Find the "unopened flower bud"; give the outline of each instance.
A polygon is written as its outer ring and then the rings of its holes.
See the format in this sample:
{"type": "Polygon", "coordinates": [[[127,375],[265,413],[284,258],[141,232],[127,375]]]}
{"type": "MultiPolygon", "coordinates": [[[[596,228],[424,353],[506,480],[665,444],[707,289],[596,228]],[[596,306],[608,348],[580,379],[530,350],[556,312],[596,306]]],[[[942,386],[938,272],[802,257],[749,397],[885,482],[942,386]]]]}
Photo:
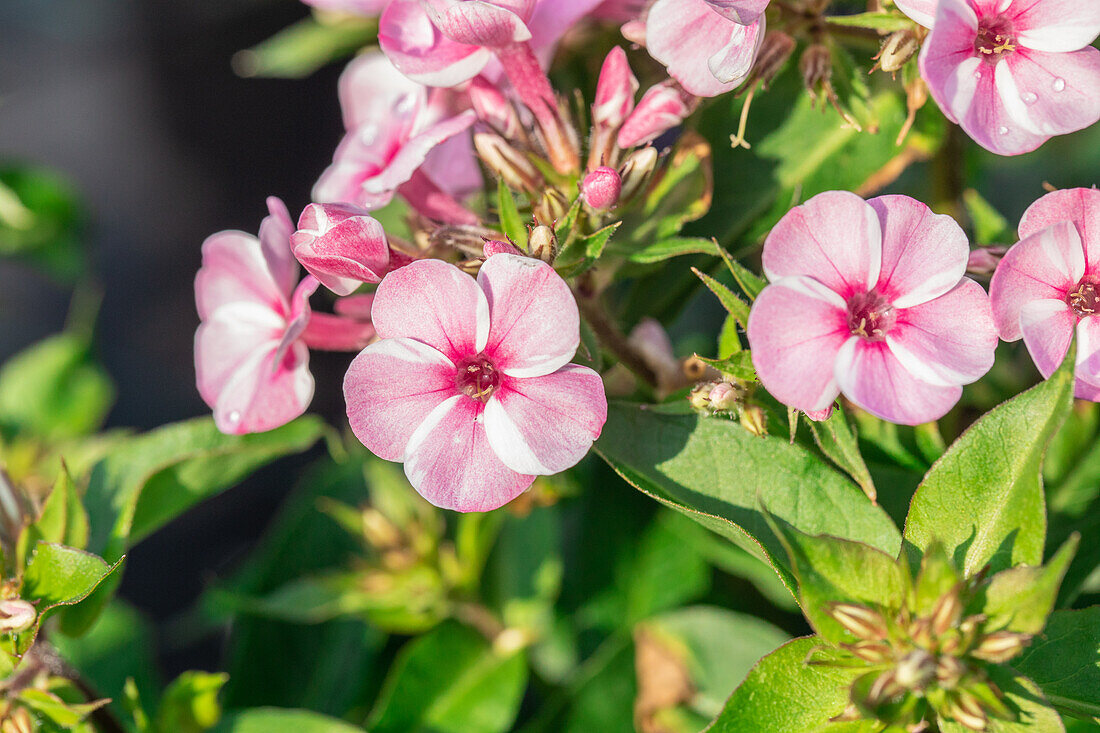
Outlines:
{"type": "Polygon", "coordinates": [[[947,715],[962,726],[975,731],[985,731],[989,721],[988,716],[980,702],[969,694],[962,692],[947,704],[947,715]]]}
{"type": "Polygon", "coordinates": [[[894,73],[902,67],[920,49],[920,44],[914,32],[910,28],[896,31],[886,38],[878,54],[874,57],[878,62],[878,67],[888,73],[894,73]]]}
{"type": "Polygon", "coordinates": [[[597,84],[592,110],[592,122],[595,127],[619,129],[634,107],[634,100],[639,84],[631,69],[625,53],[621,47],[616,46],[605,58],[597,84]]]}
{"type": "Polygon", "coordinates": [[[622,180],[617,172],[613,169],[605,166],[601,166],[589,172],[584,178],[580,185],[581,194],[589,207],[597,211],[606,211],[615,207],[619,200],[622,189],[622,180]]]}
{"type": "Polygon", "coordinates": [[[19,708],[9,711],[0,723],[0,733],[35,733],[38,727],[26,708],[19,708]]]}
{"type": "Polygon", "coordinates": [[[831,617],[847,630],[858,638],[866,640],[884,640],[887,636],[888,632],[885,620],[879,612],[866,606],[848,603],[832,603],[827,610],[831,617]]]}
{"type": "Polygon", "coordinates": [[[552,263],[556,255],[557,242],[553,230],[549,227],[544,225],[540,225],[533,228],[530,233],[528,243],[530,255],[548,263],[552,263]]]}
{"type": "Polygon", "coordinates": [[[772,31],[767,34],[763,40],[749,79],[745,83],[746,88],[756,81],[761,82],[765,90],[782,69],[796,48],[796,41],[788,34],[781,31],[772,31]]]}
{"type": "Polygon", "coordinates": [[[936,675],[937,681],[940,686],[946,689],[952,689],[957,686],[959,682],[967,671],[966,666],[958,657],[942,654],[937,658],[936,675]]]}
{"type": "Polygon", "coordinates": [[[876,641],[863,641],[853,644],[843,646],[858,658],[873,664],[883,664],[890,660],[893,656],[891,647],[885,643],[876,641]]]}
{"type": "Polygon", "coordinates": [[[709,395],[713,385],[708,383],[696,385],[689,394],[688,401],[692,408],[701,412],[709,412],[710,406],[709,395]]]}
{"type": "Polygon", "coordinates": [[[33,625],[37,616],[34,606],[24,600],[16,599],[0,601],[0,633],[18,633],[24,631],[33,625]]]}
{"type": "Polygon", "coordinates": [[[936,660],[930,653],[922,649],[915,649],[899,660],[895,669],[895,678],[899,686],[909,690],[920,690],[935,677],[937,665],[936,660]]]}
{"type": "Polygon", "coordinates": [[[960,597],[959,588],[955,587],[938,600],[930,615],[930,632],[935,637],[940,637],[958,625],[964,609],[960,597]]]}
{"type": "Polygon", "coordinates": [[[520,255],[522,254],[512,243],[498,240],[486,240],[483,249],[485,258],[488,258],[495,254],[511,254],[520,255]]]}
{"type": "Polygon", "coordinates": [[[636,150],[630,153],[618,170],[622,185],[620,197],[624,202],[631,198],[647,184],[656,166],[659,156],[658,151],[651,146],[636,150]]]}
{"type": "Polygon", "coordinates": [[[905,692],[905,688],[899,684],[896,678],[897,674],[895,670],[889,670],[879,675],[869,689],[863,701],[865,706],[872,709],[876,708],[905,692]]]}
{"type": "Polygon", "coordinates": [[[473,137],[475,148],[481,160],[490,170],[503,179],[506,185],[515,190],[520,190],[533,193],[538,192],[544,183],[542,175],[526,156],[495,133],[475,133],[473,137]]]}
{"type": "Polygon", "coordinates": [[[749,432],[758,437],[765,437],[767,434],[767,424],[766,415],[761,407],[757,405],[748,405],[741,409],[740,418],[740,424],[749,432]]]}
{"type": "Polygon", "coordinates": [[[740,399],[740,395],[737,389],[728,382],[723,381],[714,385],[707,396],[713,410],[724,411],[733,409],[737,406],[740,399]]]}
{"type": "Polygon", "coordinates": [[[390,265],[390,249],[382,225],[364,209],[348,204],[314,204],[307,205],[303,211],[290,241],[294,255],[306,270],[337,295],[348,295],[365,282],[378,283],[387,272],[390,265]]]}
{"type": "Polygon", "coordinates": [[[643,96],[635,108],[627,118],[619,132],[617,139],[618,147],[625,149],[635,147],[652,141],[667,131],[679,125],[695,108],[698,99],[687,92],[673,80],[668,80],[650,88],[643,96]]]}
{"type": "Polygon", "coordinates": [[[994,272],[1007,250],[1007,248],[999,246],[992,247],[983,247],[971,251],[968,259],[967,268],[968,273],[980,275],[990,275],[994,272]]]}
{"type": "Polygon", "coordinates": [[[833,406],[831,405],[823,410],[812,410],[803,412],[807,418],[815,422],[819,422],[827,420],[831,417],[833,410],[833,406]]]}
{"type": "Polygon", "coordinates": [[[512,139],[518,135],[522,127],[516,109],[497,86],[490,83],[481,76],[477,76],[470,83],[468,90],[470,101],[479,119],[487,123],[507,138],[512,139]]]}
{"type": "Polygon", "coordinates": [[[820,88],[831,86],[832,68],[832,58],[830,50],[822,44],[812,44],[801,55],[799,66],[805,87],[816,101],[820,88]]]}
{"type": "Polygon", "coordinates": [[[1007,631],[998,631],[985,636],[971,652],[970,656],[986,661],[998,664],[1005,663],[1020,654],[1031,639],[1031,635],[1007,631]]]}

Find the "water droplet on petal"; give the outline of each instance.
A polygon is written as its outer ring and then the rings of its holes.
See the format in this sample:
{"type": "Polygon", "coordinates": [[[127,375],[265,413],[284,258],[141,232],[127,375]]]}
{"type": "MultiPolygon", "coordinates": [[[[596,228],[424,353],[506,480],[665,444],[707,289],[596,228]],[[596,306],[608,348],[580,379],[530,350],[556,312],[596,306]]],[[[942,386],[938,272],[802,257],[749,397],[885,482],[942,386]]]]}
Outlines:
{"type": "Polygon", "coordinates": [[[378,129],[376,125],[372,124],[366,124],[359,127],[358,136],[361,142],[366,145],[370,145],[374,143],[378,135],[378,129]]]}
{"type": "Polygon", "coordinates": [[[1022,101],[1026,104],[1030,105],[1035,103],[1039,97],[1035,93],[1029,92],[1024,92],[1021,96],[1022,101]]]}
{"type": "Polygon", "coordinates": [[[227,417],[229,423],[235,425],[241,421],[242,416],[239,411],[231,411],[227,417]]]}
{"type": "Polygon", "coordinates": [[[1053,83],[1053,88],[1055,92],[1061,92],[1065,90],[1066,86],[1066,81],[1062,78],[1056,78],[1053,83]]]}
{"type": "Polygon", "coordinates": [[[998,134],[1003,135],[1007,135],[1009,132],[1009,128],[1005,126],[1002,126],[998,127],[998,134]]]}
{"type": "Polygon", "coordinates": [[[982,75],[982,74],[981,70],[976,70],[974,73],[974,78],[977,79],[981,79],[982,75]]]}

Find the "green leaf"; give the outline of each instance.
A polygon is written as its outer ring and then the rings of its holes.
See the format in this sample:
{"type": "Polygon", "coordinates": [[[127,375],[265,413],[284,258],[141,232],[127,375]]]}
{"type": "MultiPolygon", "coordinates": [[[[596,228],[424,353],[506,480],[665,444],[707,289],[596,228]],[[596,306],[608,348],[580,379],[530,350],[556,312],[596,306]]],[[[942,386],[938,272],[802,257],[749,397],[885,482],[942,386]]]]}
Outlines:
{"type": "Polygon", "coordinates": [[[1001,629],[1030,634],[1038,634],[1043,628],[1054,607],[1060,585],[1078,544],[1078,536],[1072,536],[1045,567],[1020,566],[1008,569],[994,575],[985,591],[981,613],[988,617],[990,628],[1001,629]]]}
{"type": "Polygon", "coordinates": [[[564,277],[573,277],[586,271],[592,267],[602,254],[609,240],[620,226],[622,222],[616,222],[591,234],[574,238],[571,244],[564,246],[561,256],[555,264],[555,269],[564,277]]]}
{"type": "Polygon", "coordinates": [[[324,22],[315,17],[308,17],[286,28],[267,40],[251,48],[235,54],[232,61],[234,70],[242,77],[304,78],[330,62],[346,57],[375,40],[377,36],[377,19],[343,17],[337,22],[324,22]]]}
{"type": "Polygon", "coordinates": [[[503,233],[517,246],[522,250],[526,250],[527,242],[527,230],[520,215],[514,197],[502,178],[498,179],[497,204],[500,223],[503,233]]]}
{"type": "Polygon", "coordinates": [[[218,694],[229,678],[226,673],[209,673],[197,671],[189,671],[182,674],[168,686],[161,699],[155,720],[156,730],[175,733],[202,733],[219,722],[221,715],[221,707],[218,701],[218,694]]]}
{"type": "Polygon", "coordinates": [[[40,615],[46,611],[57,606],[75,604],[89,595],[118,566],[109,564],[99,557],[81,550],[53,543],[39,542],[26,567],[21,596],[36,603],[40,615]]]}
{"type": "Polygon", "coordinates": [[[310,711],[275,708],[255,708],[227,714],[211,733],[308,733],[363,733],[363,728],[354,726],[346,722],[310,711]]]}
{"type": "Polygon", "coordinates": [[[735,354],[742,352],[742,346],[740,336],[740,324],[737,318],[731,314],[727,314],[718,338],[717,351],[719,359],[728,359],[735,354]]]}
{"type": "Polygon", "coordinates": [[[913,498],[904,533],[907,552],[914,566],[920,553],[938,540],[968,578],[990,563],[994,572],[1019,564],[1038,565],[1042,562],[1046,530],[1046,522],[1041,471],[1043,452],[1072,406],[1074,351],[1051,378],[988,412],[963,433],[931,468],[913,498]]]}
{"type": "Polygon", "coordinates": [[[712,359],[694,355],[701,361],[715,368],[724,375],[728,375],[736,379],[751,382],[755,380],[757,376],[756,371],[753,365],[750,352],[746,351],[739,351],[724,359],[712,359]]]}
{"type": "Polygon", "coordinates": [[[1013,664],[1015,668],[1035,682],[1055,707],[1071,714],[1085,717],[1100,718],[1100,605],[1085,609],[1054,611],[1045,629],[1013,664]]]}
{"type": "Polygon", "coordinates": [[[527,668],[523,652],[497,653],[480,635],[466,627],[453,623],[447,623],[408,643],[402,650],[390,670],[388,678],[367,726],[372,733],[502,733],[510,729],[527,683],[527,668]]]}
{"type": "Polygon", "coordinates": [[[840,602],[901,609],[907,588],[905,575],[895,558],[867,545],[827,536],[811,536],[776,521],[773,527],[784,543],[798,584],[802,610],[819,636],[835,643],[850,642],[855,639],[828,612],[829,603],[840,602]]]}
{"type": "Polygon", "coordinates": [[[713,240],[697,237],[671,237],[654,242],[632,252],[628,258],[631,262],[649,264],[688,254],[715,254],[715,244],[713,240]]]}
{"type": "Polygon", "coordinates": [[[746,295],[750,301],[754,300],[767,284],[766,280],[756,275],[738,261],[732,258],[726,250],[718,247],[719,253],[738,285],[746,295]]]}
{"type": "Polygon", "coordinates": [[[747,327],[750,306],[719,281],[696,268],[692,268],[692,272],[698,277],[710,291],[716,295],[728,313],[736,318],[743,327],[747,327]]]}
{"type": "Polygon", "coordinates": [[[870,473],[859,450],[857,439],[848,424],[843,410],[837,405],[829,419],[822,421],[807,420],[810,426],[816,443],[825,455],[854,479],[872,502],[876,501],[877,493],[870,473]]]}
{"type": "Polygon", "coordinates": [[[817,637],[805,637],[788,642],[761,660],[727,701],[722,712],[706,731],[710,733],[765,733],[770,730],[786,733],[818,733],[830,729],[829,721],[844,710],[848,702],[848,687],[861,670],[806,665],[805,661],[810,652],[822,643],[817,637]]]}
{"type": "MultiPolygon", "coordinates": [[[[999,666],[989,666],[986,670],[991,679],[1004,694],[1007,706],[1017,714],[1017,720],[991,719],[985,730],[988,733],[1064,733],[1065,728],[1059,715],[1046,701],[1041,691],[1033,681],[1018,675],[1010,668],[999,666]]],[[[940,733],[969,733],[969,729],[953,721],[945,721],[941,718],[939,722],[940,733]]]]}
{"type": "Polygon", "coordinates": [[[0,170],[0,256],[15,257],[41,268],[53,277],[63,282],[75,281],[82,273],[86,265],[80,237],[84,217],[75,192],[69,183],[50,170],[30,167],[6,167],[0,170]]]}
{"type": "Polygon", "coordinates": [[[63,462],[53,488],[47,497],[39,517],[20,534],[17,549],[17,567],[21,568],[34,545],[40,541],[57,543],[81,549],[86,545],[88,534],[88,517],[67,468],[63,462]]]}
{"type": "Polygon", "coordinates": [[[968,189],[963,192],[963,202],[965,206],[973,227],[975,241],[982,244],[1006,243],[1012,240],[1012,230],[1007,220],[984,198],[975,189],[968,189]]]}
{"type": "Polygon", "coordinates": [[[0,369],[0,426],[9,431],[24,433],[46,440],[56,440],[87,435],[100,427],[114,399],[114,389],[109,377],[92,358],[88,341],[84,337],[68,333],[53,336],[35,344],[11,358],[0,369]]]}
{"type": "Polygon", "coordinates": [[[774,436],[760,438],[749,433],[735,422],[689,414],[673,414],[656,407],[613,403],[596,450],[628,483],[655,499],[690,516],[777,568],[790,588],[794,586],[784,548],[769,527],[759,504],[764,501],[773,516],[808,534],[827,534],[866,543],[895,556],[901,544],[897,528],[881,508],[870,504],[855,485],[804,448],[774,436]]]}
{"type": "Polygon", "coordinates": [[[35,688],[22,689],[18,694],[18,699],[28,707],[47,719],[55,725],[66,730],[71,730],[93,711],[103,706],[108,701],[102,700],[89,703],[71,703],[46,690],[35,688]]]}
{"type": "Polygon", "coordinates": [[[880,12],[867,12],[850,15],[840,15],[828,16],[824,19],[830,24],[851,27],[863,28],[887,32],[914,28],[914,23],[906,17],[897,14],[880,12]]]}

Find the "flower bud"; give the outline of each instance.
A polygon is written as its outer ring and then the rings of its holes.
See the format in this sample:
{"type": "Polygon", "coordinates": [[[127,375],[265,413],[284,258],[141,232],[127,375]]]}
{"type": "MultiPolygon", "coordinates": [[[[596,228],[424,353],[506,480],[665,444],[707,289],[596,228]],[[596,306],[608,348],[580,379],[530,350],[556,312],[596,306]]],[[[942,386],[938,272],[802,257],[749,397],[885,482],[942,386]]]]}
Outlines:
{"type": "MultiPolygon", "coordinates": [[[[816,101],[820,86],[826,88],[831,86],[832,68],[832,58],[830,50],[822,44],[813,44],[806,49],[801,56],[799,65],[804,85],[816,101]]],[[[828,96],[828,89],[824,91],[828,96]]]]}
{"type": "Polygon", "coordinates": [[[959,592],[959,588],[955,587],[939,599],[933,609],[930,616],[930,632],[935,637],[941,636],[958,625],[964,609],[959,592]]]}
{"type": "Polygon", "coordinates": [[[813,410],[804,412],[807,418],[815,422],[819,422],[827,420],[832,414],[833,410],[833,406],[831,405],[823,410],[813,410]]]}
{"type": "Polygon", "coordinates": [[[496,240],[486,240],[483,249],[485,258],[488,258],[495,254],[508,254],[523,255],[512,243],[496,240]]]}
{"type": "Polygon", "coordinates": [[[0,601],[0,633],[18,633],[24,631],[33,625],[37,616],[34,606],[24,600],[16,599],[0,601]]]}
{"type": "Polygon", "coordinates": [[[617,172],[613,169],[605,166],[601,166],[589,172],[584,178],[580,185],[581,195],[588,206],[597,211],[606,211],[615,207],[619,200],[622,189],[622,180],[617,172]]]}
{"type": "Polygon", "coordinates": [[[544,184],[542,175],[526,156],[495,133],[475,133],[473,137],[475,148],[481,160],[490,170],[503,179],[506,185],[512,189],[536,193],[544,184]]]}
{"type": "Polygon", "coordinates": [[[767,434],[767,422],[766,415],[761,407],[757,405],[748,405],[741,409],[740,418],[740,423],[747,431],[758,437],[765,437],[767,434]]]}
{"type": "Polygon", "coordinates": [[[893,655],[891,647],[885,643],[876,641],[863,641],[848,645],[842,645],[858,658],[873,664],[883,664],[892,659],[893,655]]]}
{"type": "Polygon", "coordinates": [[[497,86],[493,85],[481,76],[477,76],[471,82],[468,88],[469,97],[472,105],[479,119],[487,123],[508,139],[513,139],[518,135],[522,127],[515,108],[497,86]]]}
{"type": "Polygon", "coordinates": [[[887,636],[887,629],[885,620],[879,612],[866,606],[848,603],[832,603],[827,610],[831,617],[847,630],[858,638],[866,640],[884,640],[887,636]]]}
{"type": "Polygon", "coordinates": [[[979,275],[990,275],[993,273],[1006,252],[1007,248],[999,246],[992,247],[983,247],[971,251],[968,259],[967,268],[968,273],[979,275]]]}
{"type": "Polygon", "coordinates": [[[549,227],[544,225],[540,225],[533,228],[530,233],[528,243],[530,255],[548,263],[552,263],[556,255],[557,242],[553,230],[549,227]]]}
{"type": "Polygon", "coordinates": [[[688,399],[689,403],[693,409],[702,412],[709,412],[710,406],[709,395],[713,385],[709,383],[703,383],[695,386],[689,394],[688,399]]]}
{"type": "Polygon", "coordinates": [[[643,96],[636,107],[627,118],[619,132],[617,139],[618,147],[625,149],[635,147],[652,141],[667,131],[679,125],[693,110],[697,103],[697,98],[687,92],[673,80],[668,80],[650,88],[643,96]]]}
{"type": "Polygon", "coordinates": [[[741,396],[736,388],[728,382],[723,381],[714,385],[707,396],[713,410],[726,411],[736,408],[740,400],[741,396]]]}
{"type": "Polygon", "coordinates": [[[382,225],[365,210],[349,204],[311,204],[304,209],[298,221],[298,228],[290,240],[294,255],[307,271],[337,295],[349,295],[364,282],[379,283],[390,267],[390,250],[382,225]]]}
{"type": "Polygon", "coordinates": [[[607,56],[603,64],[597,84],[594,102],[592,106],[592,124],[598,128],[617,130],[634,108],[634,100],[639,84],[631,69],[625,53],[621,47],[615,46],[607,56]]]}
{"type": "Polygon", "coordinates": [[[984,731],[989,723],[988,716],[981,704],[977,699],[966,693],[960,693],[948,703],[946,711],[949,717],[954,719],[959,724],[971,730],[984,731]]]}
{"type": "Polygon", "coordinates": [[[650,146],[633,151],[626,159],[618,171],[622,184],[620,197],[624,202],[633,197],[649,180],[656,166],[659,156],[657,150],[650,146]]]}
{"type": "Polygon", "coordinates": [[[942,687],[946,689],[952,689],[957,686],[960,681],[967,671],[966,665],[957,657],[943,654],[937,659],[936,674],[937,682],[942,687]]]}
{"type": "Polygon", "coordinates": [[[532,209],[533,216],[539,224],[554,225],[567,215],[571,203],[556,189],[549,189],[542,196],[532,209]]]}
{"type": "Polygon", "coordinates": [[[895,669],[895,678],[898,685],[909,690],[917,690],[922,689],[935,677],[937,668],[936,658],[923,649],[915,649],[899,660],[895,669]]]}
{"type": "Polygon", "coordinates": [[[39,728],[26,708],[21,707],[8,712],[2,721],[0,721],[0,733],[34,733],[39,728]]]}
{"type": "Polygon", "coordinates": [[[878,54],[874,57],[878,62],[878,66],[883,72],[895,73],[919,50],[920,44],[914,32],[910,28],[896,31],[886,38],[878,54]]]}
{"type": "Polygon", "coordinates": [[[1005,663],[1020,654],[1032,637],[1027,634],[1008,631],[998,631],[985,636],[970,653],[971,657],[998,664],[1005,663]]]}

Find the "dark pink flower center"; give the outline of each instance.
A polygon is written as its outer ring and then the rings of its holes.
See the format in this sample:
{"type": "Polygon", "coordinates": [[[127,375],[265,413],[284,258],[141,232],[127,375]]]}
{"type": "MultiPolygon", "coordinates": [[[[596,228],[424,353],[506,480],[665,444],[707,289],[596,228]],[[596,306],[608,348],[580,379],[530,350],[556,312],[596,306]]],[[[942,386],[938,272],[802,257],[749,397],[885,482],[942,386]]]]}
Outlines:
{"type": "Polygon", "coordinates": [[[1067,294],[1066,301],[1079,318],[1090,316],[1100,312],[1100,294],[1095,283],[1083,281],[1075,289],[1067,294]]]}
{"type": "Polygon", "coordinates": [[[493,362],[480,354],[459,364],[456,374],[456,389],[470,398],[484,402],[488,400],[500,385],[501,377],[493,362]]]}
{"type": "Polygon", "coordinates": [[[1010,54],[1016,49],[1014,29],[1012,23],[1002,15],[980,20],[977,34],[974,44],[975,53],[988,63],[995,63],[1004,57],[1010,54]]]}
{"type": "Polygon", "coordinates": [[[847,303],[848,313],[848,326],[851,334],[872,342],[883,341],[896,321],[896,314],[893,304],[875,291],[864,293],[858,293],[851,297],[847,303]]]}

